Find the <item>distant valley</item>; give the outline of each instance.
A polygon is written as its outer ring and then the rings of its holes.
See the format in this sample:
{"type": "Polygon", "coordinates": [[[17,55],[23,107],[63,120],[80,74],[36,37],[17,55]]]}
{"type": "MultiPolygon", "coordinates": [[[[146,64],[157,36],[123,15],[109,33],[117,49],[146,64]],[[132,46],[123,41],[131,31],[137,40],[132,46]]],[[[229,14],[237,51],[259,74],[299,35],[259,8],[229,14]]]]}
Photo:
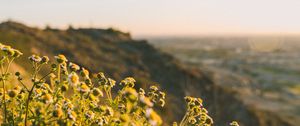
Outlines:
{"type": "Polygon", "coordinates": [[[279,37],[275,36],[261,37],[254,37],[217,37],[183,38],[154,38],[150,39],[150,43],[156,47],[176,57],[189,66],[200,68],[201,70],[205,70],[214,78],[214,82],[229,88],[239,90],[244,101],[250,105],[256,106],[262,109],[273,111],[279,115],[284,115],[284,118],[294,120],[295,124],[299,124],[300,114],[300,42],[300,37],[279,37]]]}

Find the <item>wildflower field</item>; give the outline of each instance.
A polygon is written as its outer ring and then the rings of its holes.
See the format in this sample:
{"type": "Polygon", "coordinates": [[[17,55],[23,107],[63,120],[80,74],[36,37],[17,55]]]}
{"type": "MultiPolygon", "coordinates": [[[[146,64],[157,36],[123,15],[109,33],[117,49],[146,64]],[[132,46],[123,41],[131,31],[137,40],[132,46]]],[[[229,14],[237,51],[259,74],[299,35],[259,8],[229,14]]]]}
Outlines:
{"type": "MultiPolygon", "coordinates": [[[[166,94],[157,87],[152,86],[147,89],[135,89],[135,78],[128,77],[119,82],[107,77],[101,72],[93,74],[86,69],[76,64],[71,62],[63,55],[55,56],[56,61],[50,62],[48,57],[35,55],[28,57],[28,62],[32,63],[32,73],[29,77],[23,77],[21,73],[14,69],[15,73],[10,73],[10,67],[16,58],[22,57],[22,52],[6,45],[0,44],[1,53],[0,66],[0,79],[1,117],[0,115],[1,124],[5,126],[43,126],[47,125],[51,126],[55,125],[68,126],[72,125],[87,126],[140,126],[153,126],[168,125],[163,123],[162,118],[156,111],[155,108],[164,107],[166,94]],[[49,72],[42,76],[41,69],[47,69],[49,72]],[[12,79],[17,79],[18,83],[12,85],[12,79]]],[[[213,125],[213,119],[208,115],[208,111],[203,106],[202,99],[187,96],[185,98],[187,105],[186,113],[180,122],[174,122],[172,126],[209,126],[213,125]]],[[[239,126],[235,121],[229,124],[233,126],[239,126]]]]}

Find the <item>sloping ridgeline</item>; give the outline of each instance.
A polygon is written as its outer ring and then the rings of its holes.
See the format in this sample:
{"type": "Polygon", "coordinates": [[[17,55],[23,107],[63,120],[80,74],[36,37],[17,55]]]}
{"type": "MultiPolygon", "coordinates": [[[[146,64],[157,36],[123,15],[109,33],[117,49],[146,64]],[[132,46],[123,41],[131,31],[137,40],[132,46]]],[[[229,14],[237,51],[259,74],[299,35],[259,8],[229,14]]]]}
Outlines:
{"type": "Polygon", "coordinates": [[[75,29],[69,28],[68,30],[48,29],[43,30],[35,28],[31,28],[19,23],[13,22],[5,22],[0,25],[0,41],[21,50],[25,54],[17,62],[20,67],[29,70],[30,68],[29,62],[26,61],[28,56],[33,53],[41,55],[47,55],[50,57],[61,53],[66,55],[69,60],[87,68],[93,72],[103,71],[109,77],[119,80],[125,77],[131,76],[137,79],[137,88],[141,87],[146,88],[153,84],[157,85],[167,92],[167,102],[165,107],[160,111],[164,119],[169,125],[174,120],[179,121],[184,114],[185,110],[184,96],[188,95],[200,97],[204,100],[204,103],[213,117],[216,125],[226,125],[233,120],[237,120],[243,125],[251,126],[276,124],[277,126],[290,125],[283,120],[278,119],[270,114],[258,111],[252,108],[246,106],[236,97],[233,92],[213,83],[210,78],[197,69],[191,69],[185,67],[172,57],[157,50],[150,45],[145,41],[141,41],[133,40],[128,33],[124,33],[113,29],[75,29]]]}

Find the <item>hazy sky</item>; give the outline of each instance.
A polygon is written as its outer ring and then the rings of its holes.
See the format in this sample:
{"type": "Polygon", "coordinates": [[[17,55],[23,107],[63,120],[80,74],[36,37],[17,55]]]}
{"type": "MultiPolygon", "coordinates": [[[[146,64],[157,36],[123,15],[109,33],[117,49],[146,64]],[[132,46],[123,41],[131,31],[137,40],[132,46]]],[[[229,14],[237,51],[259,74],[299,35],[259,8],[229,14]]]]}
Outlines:
{"type": "Polygon", "coordinates": [[[286,33],[291,33],[296,34],[300,33],[300,0],[209,0],[47,0],[0,0],[0,21],[11,19],[25,23],[29,25],[43,27],[47,24],[54,27],[66,28],[70,24],[75,26],[96,27],[115,27],[125,31],[130,31],[134,36],[143,35],[185,35],[218,34],[235,34],[258,33],[275,33],[279,34],[286,33]]]}

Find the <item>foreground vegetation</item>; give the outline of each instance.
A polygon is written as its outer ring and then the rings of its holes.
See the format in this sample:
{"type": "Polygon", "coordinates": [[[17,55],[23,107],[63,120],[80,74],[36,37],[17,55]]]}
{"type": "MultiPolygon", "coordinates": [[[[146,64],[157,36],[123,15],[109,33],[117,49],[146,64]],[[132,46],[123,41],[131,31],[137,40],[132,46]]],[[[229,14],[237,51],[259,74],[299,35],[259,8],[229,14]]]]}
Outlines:
{"type": "MultiPolygon", "coordinates": [[[[2,113],[1,117],[2,125],[82,125],[117,125],[158,126],[164,124],[161,118],[154,108],[165,106],[165,93],[159,90],[156,86],[152,86],[146,91],[142,89],[135,90],[135,80],[130,77],[124,79],[117,85],[115,80],[108,78],[102,73],[90,74],[88,70],[73,63],[68,61],[64,55],[55,56],[56,62],[50,65],[48,56],[43,56],[33,55],[28,58],[32,65],[33,70],[30,79],[32,83],[27,85],[24,80],[29,78],[23,78],[22,74],[18,72],[14,73],[19,83],[11,85],[10,80],[14,78],[13,74],[9,72],[10,67],[14,60],[22,55],[21,52],[8,46],[0,44],[1,54],[0,64],[1,68],[0,82],[2,86],[0,93],[2,113]],[[48,69],[48,74],[42,75],[41,69],[48,69]]],[[[213,124],[213,119],[209,116],[207,111],[203,106],[201,98],[185,97],[187,104],[187,110],[185,115],[180,122],[174,122],[173,125],[186,126],[186,125],[205,126],[209,126],[213,124]]],[[[233,122],[229,125],[237,126],[237,122],[233,122]]]]}

